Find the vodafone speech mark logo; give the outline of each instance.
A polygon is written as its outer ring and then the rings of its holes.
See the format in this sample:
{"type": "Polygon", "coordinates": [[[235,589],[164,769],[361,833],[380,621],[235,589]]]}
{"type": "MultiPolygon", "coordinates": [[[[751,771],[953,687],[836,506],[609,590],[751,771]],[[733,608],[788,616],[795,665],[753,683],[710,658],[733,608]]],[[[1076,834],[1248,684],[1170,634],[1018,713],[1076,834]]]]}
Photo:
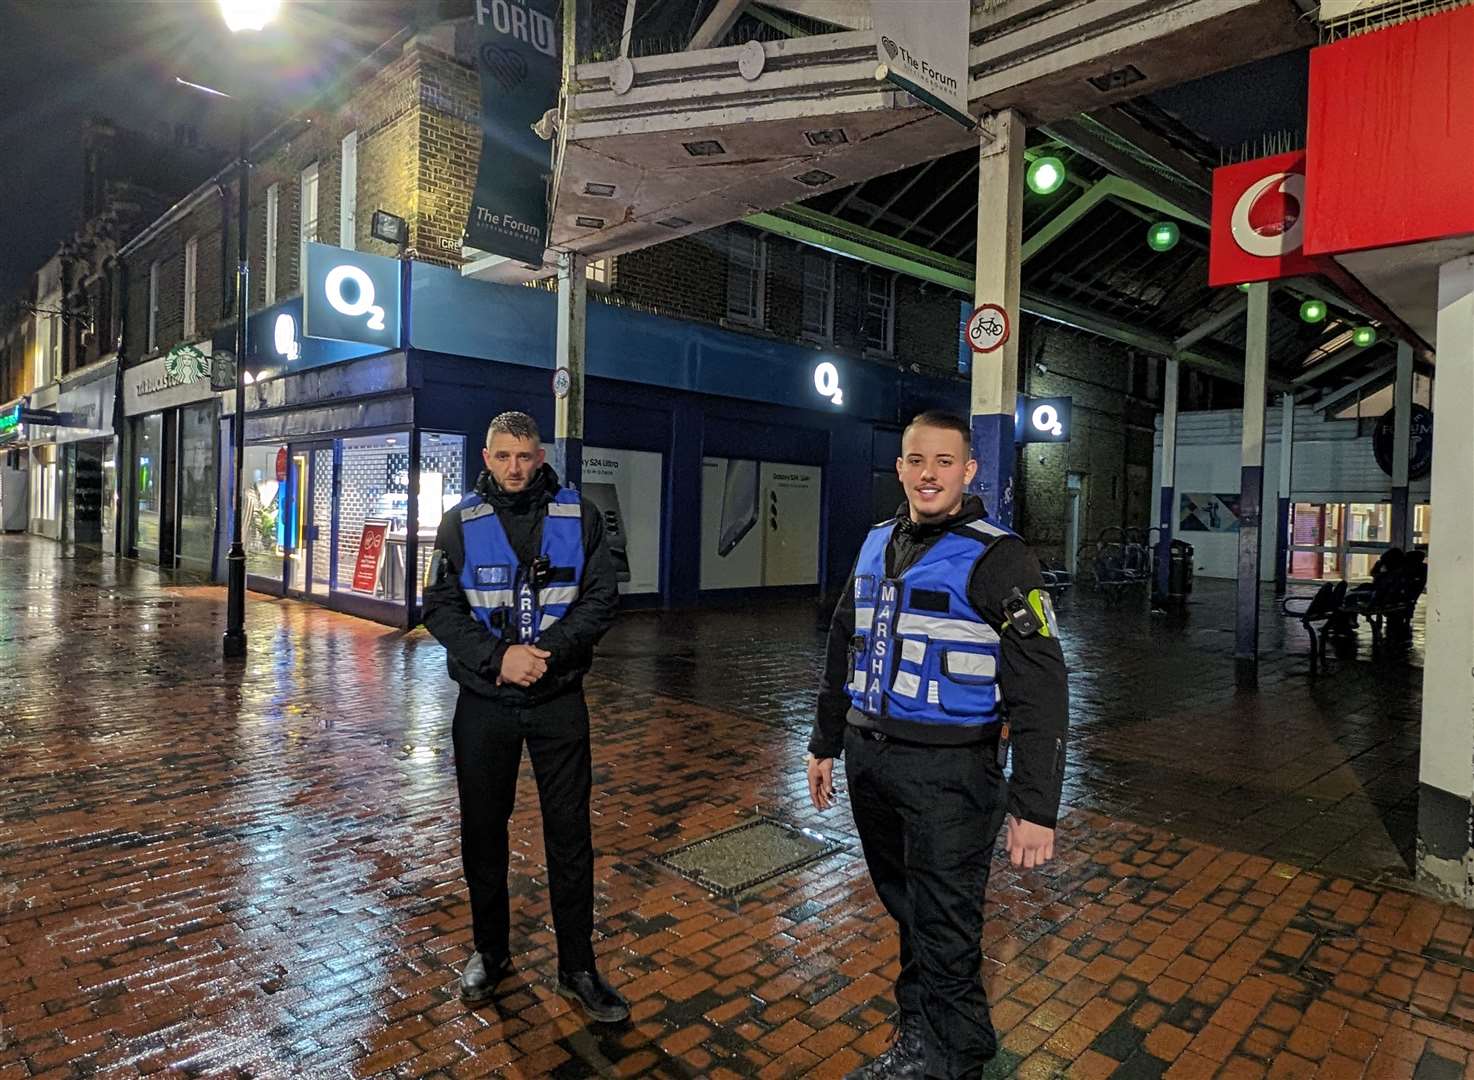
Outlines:
{"type": "Polygon", "coordinates": [[[1297,172],[1275,172],[1257,181],[1244,191],[1235,204],[1231,215],[1230,230],[1234,241],[1241,250],[1255,257],[1268,258],[1281,257],[1299,251],[1303,243],[1306,176],[1297,172]]]}

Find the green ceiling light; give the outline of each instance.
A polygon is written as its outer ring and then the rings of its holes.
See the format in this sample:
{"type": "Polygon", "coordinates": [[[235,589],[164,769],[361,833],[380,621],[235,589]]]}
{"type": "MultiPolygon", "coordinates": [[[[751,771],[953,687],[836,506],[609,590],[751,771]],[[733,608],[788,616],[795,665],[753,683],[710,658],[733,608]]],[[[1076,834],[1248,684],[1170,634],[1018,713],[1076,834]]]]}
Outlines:
{"type": "Polygon", "coordinates": [[[1175,223],[1168,221],[1163,221],[1150,226],[1147,235],[1147,242],[1150,248],[1157,252],[1165,252],[1171,250],[1178,243],[1180,236],[1180,230],[1175,223]]]}
{"type": "Polygon", "coordinates": [[[1302,303],[1299,310],[1300,317],[1304,322],[1313,324],[1323,322],[1327,316],[1327,305],[1322,301],[1315,299],[1309,299],[1302,303]]]}
{"type": "Polygon", "coordinates": [[[1241,291],[1246,293],[1250,291],[1251,283],[1246,282],[1238,285],[1237,288],[1241,291]]]}
{"type": "Polygon", "coordinates": [[[1029,188],[1034,192],[1041,195],[1049,195],[1058,190],[1067,178],[1064,164],[1056,157],[1046,156],[1035,159],[1027,170],[1026,178],[1029,188]]]}
{"type": "Polygon", "coordinates": [[[1352,339],[1354,344],[1359,347],[1368,347],[1377,342],[1377,333],[1375,328],[1369,326],[1357,327],[1353,332],[1352,339]]]}

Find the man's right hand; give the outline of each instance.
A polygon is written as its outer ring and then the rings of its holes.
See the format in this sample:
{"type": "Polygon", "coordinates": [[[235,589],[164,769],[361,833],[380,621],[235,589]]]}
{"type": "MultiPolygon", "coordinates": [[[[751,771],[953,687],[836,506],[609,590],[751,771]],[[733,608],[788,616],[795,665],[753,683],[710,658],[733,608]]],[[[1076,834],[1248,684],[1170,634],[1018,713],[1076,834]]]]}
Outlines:
{"type": "Polygon", "coordinates": [[[814,807],[822,811],[833,805],[835,797],[833,778],[834,758],[815,758],[811,753],[807,759],[807,777],[809,790],[814,807]]]}
{"type": "Polygon", "coordinates": [[[520,645],[512,645],[507,648],[503,656],[498,683],[529,687],[539,680],[547,671],[547,660],[551,654],[534,646],[520,645]]]}

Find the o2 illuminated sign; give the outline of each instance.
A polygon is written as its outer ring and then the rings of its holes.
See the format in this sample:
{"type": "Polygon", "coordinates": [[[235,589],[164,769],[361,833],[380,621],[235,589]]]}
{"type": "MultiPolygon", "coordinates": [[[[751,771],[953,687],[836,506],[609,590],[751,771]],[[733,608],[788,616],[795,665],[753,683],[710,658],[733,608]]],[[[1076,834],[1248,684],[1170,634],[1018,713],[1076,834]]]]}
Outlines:
{"type": "Polygon", "coordinates": [[[843,391],[840,385],[840,374],[836,365],[829,361],[823,361],[814,368],[813,381],[816,392],[821,396],[830,400],[835,406],[843,405],[843,391]]]}
{"type": "Polygon", "coordinates": [[[1068,397],[1046,398],[1036,398],[1020,397],[1016,418],[1016,441],[1020,443],[1051,442],[1068,442],[1070,438],[1072,399],[1068,397]]]}
{"type": "Polygon", "coordinates": [[[302,332],[304,336],[374,345],[390,350],[400,346],[401,323],[400,312],[402,263],[395,259],[313,243],[307,246],[306,286],[302,332]]]}
{"type": "Polygon", "coordinates": [[[385,323],[385,308],[375,303],[376,293],[373,281],[361,267],[346,265],[339,265],[330,270],[326,277],[324,290],[327,301],[333,309],[343,315],[354,319],[365,317],[365,325],[372,330],[383,330],[385,323]]]}
{"type": "Polygon", "coordinates": [[[301,353],[301,348],[297,333],[296,321],[290,313],[282,312],[276,316],[273,326],[273,347],[278,356],[287,362],[299,360],[301,353]]]}

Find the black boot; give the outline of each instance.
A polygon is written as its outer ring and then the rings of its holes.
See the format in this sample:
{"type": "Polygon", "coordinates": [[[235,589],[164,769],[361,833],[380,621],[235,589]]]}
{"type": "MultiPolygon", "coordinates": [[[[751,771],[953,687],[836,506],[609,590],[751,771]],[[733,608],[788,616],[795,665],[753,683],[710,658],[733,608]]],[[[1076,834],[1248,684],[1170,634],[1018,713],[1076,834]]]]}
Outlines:
{"type": "Polygon", "coordinates": [[[899,1019],[892,1045],[877,1058],[849,1073],[844,1080],[925,1080],[925,1060],[921,1017],[902,1013],[899,1019]]]}
{"type": "Polygon", "coordinates": [[[629,1017],[629,1003],[601,977],[596,970],[566,972],[559,970],[557,989],[560,995],[578,1002],[591,1017],[597,1021],[609,1023],[623,1021],[629,1017]]]}
{"type": "Polygon", "coordinates": [[[493,997],[498,984],[510,975],[513,969],[510,958],[493,959],[475,951],[463,970],[460,981],[461,1000],[471,1005],[481,1004],[493,997]]]}

